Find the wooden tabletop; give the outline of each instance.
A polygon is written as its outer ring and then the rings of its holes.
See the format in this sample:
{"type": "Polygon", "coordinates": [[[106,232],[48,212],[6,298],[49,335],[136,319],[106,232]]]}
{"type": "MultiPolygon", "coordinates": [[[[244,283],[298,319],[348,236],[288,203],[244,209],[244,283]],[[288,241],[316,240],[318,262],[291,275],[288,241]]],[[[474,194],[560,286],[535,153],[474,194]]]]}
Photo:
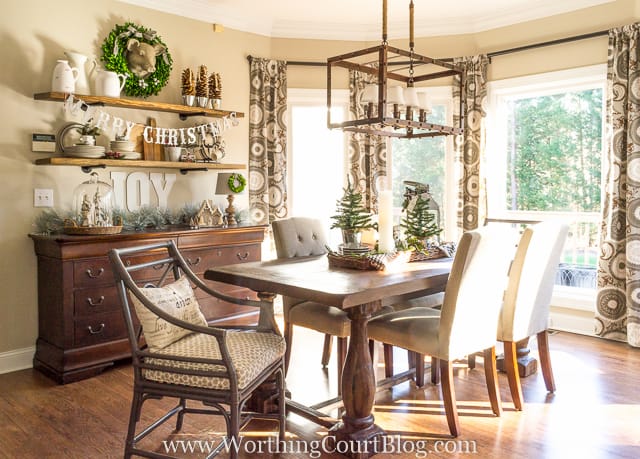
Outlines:
{"type": "Polygon", "coordinates": [[[275,293],[314,301],[346,309],[355,306],[396,296],[425,291],[443,291],[450,271],[452,259],[448,258],[403,264],[390,270],[380,271],[366,271],[343,268],[329,268],[327,256],[316,256],[246,263],[215,267],[206,270],[204,277],[209,280],[218,281],[250,288],[255,291],[275,293]]]}

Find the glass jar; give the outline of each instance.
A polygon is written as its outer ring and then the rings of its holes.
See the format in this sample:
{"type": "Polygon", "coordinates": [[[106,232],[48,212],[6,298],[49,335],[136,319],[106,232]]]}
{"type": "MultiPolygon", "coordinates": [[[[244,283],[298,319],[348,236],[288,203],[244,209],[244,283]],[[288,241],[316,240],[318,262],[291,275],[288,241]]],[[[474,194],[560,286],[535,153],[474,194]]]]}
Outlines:
{"type": "Polygon", "coordinates": [[[74,207],[76,212],[78,225],[82,227],[109,227],[113,226],[112,212],[114,207],[114,195],[112,187],[108,184],[99,180],[97,172],[92,172],[89,180],[82,183],[74,190],[74,207]]]}

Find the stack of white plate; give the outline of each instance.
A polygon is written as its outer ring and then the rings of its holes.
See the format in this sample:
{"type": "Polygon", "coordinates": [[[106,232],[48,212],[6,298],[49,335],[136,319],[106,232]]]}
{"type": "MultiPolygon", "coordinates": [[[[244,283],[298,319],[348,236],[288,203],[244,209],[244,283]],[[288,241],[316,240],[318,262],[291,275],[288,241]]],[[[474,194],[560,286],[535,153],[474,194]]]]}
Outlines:
{"type": "Polygon", "coordinates": [[[344,245],[340,245],[339,247],[340,251],[343,255],[364,255],[368,254],[371,250],[371,247],[370,247],[366,245],[362,245],[355,247],[349,247],[344,245]]]}
{"type": "Polygon", "coordinates": [[[119,159],[129,159],[136,160],[141,159],[142,156],[141,153],[134,151],[135,145],[133,141],[110,141],[110,147],[111,151],[116,152],[120,154],[119,159]]]}
{"type": "Polygon", "coordinates": [[[104,146],[81,145],[72,145],[74,146],[69,146],[64,149],[64,153],[66,156],[82,158],[101,158],[104,156],[105,150],[104,146]]]}
{"type": "Polygon", "coordinates": [[[138,160],[142,158],[142,154],[138,152],[132,151],[121,151],[119,160],[120,159],[138,160]]]}

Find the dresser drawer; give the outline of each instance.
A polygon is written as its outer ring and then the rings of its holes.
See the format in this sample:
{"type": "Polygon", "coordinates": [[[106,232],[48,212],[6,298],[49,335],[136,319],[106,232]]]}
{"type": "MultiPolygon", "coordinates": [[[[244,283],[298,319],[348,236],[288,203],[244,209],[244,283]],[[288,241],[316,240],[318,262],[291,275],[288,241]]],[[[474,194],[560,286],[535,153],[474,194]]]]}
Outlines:
{"type": "Polygon", "coordinates": [[[124,320],[121,311],[114,311],[101,314],[96,314],[90,317],[76,319],[74,325],[74,342],[75,346],[87,346],[112,340],[126,338],[127,336],[124,320]]]}
{"type": "Polygon", "coordinates": [[[259,244],[236,247],[219,247],[207,249],[200,249],[184,250],[181,252],[185,260],[193,271],[198,274],[202,274],[209,267],[260,260],[261,254],[261,247],[259,244]]]}
{"type": "Polygon", "coordinates": [[[114,285],[114,278],[111,266],[108,258],[104,257],[75,261],[73,263],[73,269],[74,287],[92,287],[104,285],[114,285]]]}
{"type": "Polygon", "coordinates": [[[110,311],[121,311],[121,306],[119,297],[115,287],[103,287],[78,289],[74,291],[74,312],[75,316],[84,316],[98,314],[110,311]]]}

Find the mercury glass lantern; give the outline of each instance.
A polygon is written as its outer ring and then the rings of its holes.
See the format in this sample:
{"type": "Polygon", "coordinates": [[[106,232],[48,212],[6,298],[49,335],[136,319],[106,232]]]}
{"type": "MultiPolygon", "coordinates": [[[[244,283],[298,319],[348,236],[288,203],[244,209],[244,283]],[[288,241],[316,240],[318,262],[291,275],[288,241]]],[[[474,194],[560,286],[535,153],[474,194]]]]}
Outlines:
{"type": "Polygon", "coordinates": [[[114,206],[114,193],[112,187],[108,184],[99,180],[98,174],[93,171],[89,180],[82,183],[74,190],[74,206],[76,217],[76,223],[79,228],[95,228],[90,234],[109,234],[115,232],[113,229],[112,213],[114,206]]]}

